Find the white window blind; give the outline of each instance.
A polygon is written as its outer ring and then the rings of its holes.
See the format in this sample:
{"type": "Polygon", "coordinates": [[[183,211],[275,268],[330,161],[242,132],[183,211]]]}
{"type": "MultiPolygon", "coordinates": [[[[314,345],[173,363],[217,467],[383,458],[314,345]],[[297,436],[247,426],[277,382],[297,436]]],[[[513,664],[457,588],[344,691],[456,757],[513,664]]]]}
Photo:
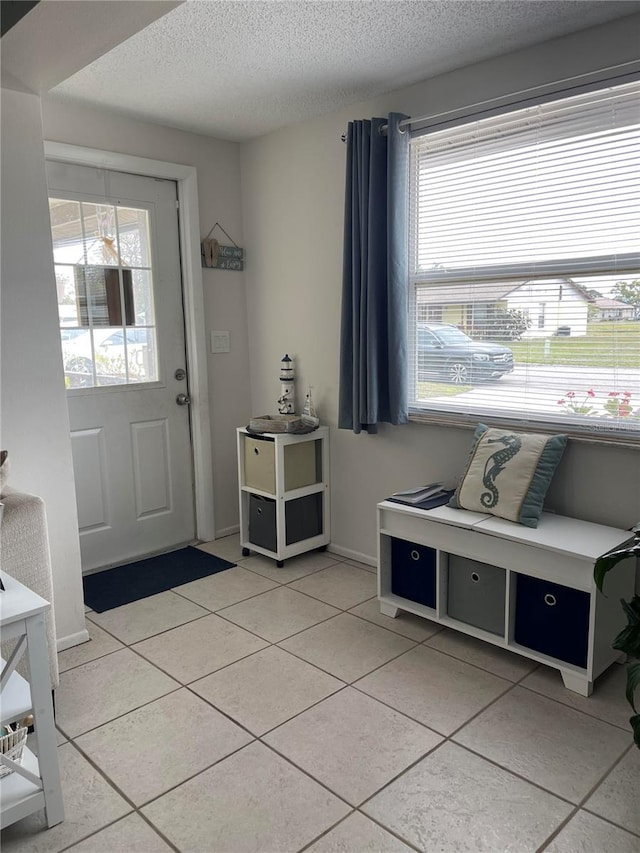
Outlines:
{"type": "Polygon", "coordinates": [[[410,397],[412,413],[453,422],[487,419],[614,439],[640,437],[640,80],[414,136],[411,143],[410,198],[410,397]]]}

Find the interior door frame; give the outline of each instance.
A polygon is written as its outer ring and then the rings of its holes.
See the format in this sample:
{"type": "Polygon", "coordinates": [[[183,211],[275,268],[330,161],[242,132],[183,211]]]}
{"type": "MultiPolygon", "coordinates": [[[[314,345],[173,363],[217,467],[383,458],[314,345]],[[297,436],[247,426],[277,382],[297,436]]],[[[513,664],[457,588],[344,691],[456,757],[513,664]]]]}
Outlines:
{"type": "Polygon", "coordinates": [[[177,183],[179,210],[179,226],[187,363],[191,401],[191,413],[190,424],[194,471],[195,535],[201,541],[210,541],[215,538],[210,411],[207,370],[206,333],[204,319],[204,302],[201,257],[197,178],[197,171],[195,167],[113,152],[44,140],[45,159],[151,177],[173,180],[177,183]]]}

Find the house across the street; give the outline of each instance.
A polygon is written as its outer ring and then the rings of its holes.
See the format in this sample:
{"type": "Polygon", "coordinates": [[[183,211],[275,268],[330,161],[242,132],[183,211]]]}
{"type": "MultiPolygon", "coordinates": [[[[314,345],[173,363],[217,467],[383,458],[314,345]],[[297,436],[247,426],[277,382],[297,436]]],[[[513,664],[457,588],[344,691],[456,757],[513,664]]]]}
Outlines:
{"type": "Polygon", "coordinates": [[[591,319],[596,321],[611,320],[633,320],[635,315],[635,310],[634,306],[615,299],[602,297],[594,299],[594,306],[591,319]]]}
{"type": "Polygon", "coordinates": [[[587,325],[589,298],[584,289],[567,277],[524,281],[521,285],[511,282],[472,284],[467,288],[462,285],[436,284],[423,287],[417,292],[419,319],[425,322],[441,322],[456,325],[473,338],[497,338],[497,317],[501,312],[517,310],[529,320],[529,328],[521,334],[523,338],[547,337],[557,334],[580,336],[587,334],[587,325]]]}

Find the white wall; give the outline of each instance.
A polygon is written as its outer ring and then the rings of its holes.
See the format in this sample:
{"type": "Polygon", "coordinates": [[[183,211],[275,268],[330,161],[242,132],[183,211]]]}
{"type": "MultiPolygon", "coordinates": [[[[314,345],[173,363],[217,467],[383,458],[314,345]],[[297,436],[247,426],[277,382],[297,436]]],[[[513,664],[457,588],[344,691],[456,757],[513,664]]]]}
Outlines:
{"type": "MultiPolygon", "coordinates": [[[[202,237],[217,220],[247,251],[246,274],[204,269],[206,327],[231,332],[231,354],[209,355],[209,388],[212,410],[214,496],[218,534],[237,525],[237,493],[234,427],[246,423],[250,415],[274,412],[279,390],[279,362],[285,351],[297,358],[299,403],[310,383],[321,418],[332,427],[333,547],[368,560],[376,556],[375,503],[393,490],[414,482],[456,477],[463,464],[471,438],[468,430],[411,424],[397,428],[384,426],[376,437],[336,430],[345,149],[340,139],[349,119],[400,110],[414,115],[443,110],[637,57],[635,32],[629,24],[635,17],[437,78],[317,120],[301,123],[242,146],[207,138],[52,101],[42,102],[45,139],[192,165],[197,168],[202,237]],[[242,216],[238,186],[242,166],[242,216]]],[[[9,448],[14,465],[13,483],[42,495],[48,504],[55,575],[55,598],[59,636],[70,636],[83,628],[75,504],[53,282],[39,100],[33,96],[3,91],[2,446],[9,448]]],[[[548,503],[559,512],[620,526],[632,525],[640,516],[640,462],[637,450],[571,442],[551,489],[548,503]]]]}
{"type": "MultiPolygon", "coordinates": [[[[238,244],[243,245],[239,187],[239,146],[234,143],[212,139],[99,111],[44,99],[43,104],[44,139],[194,166],[197,170],[201,238],[218,221],[238,244]]],[[[203,269],[205,320],[207,330],[229,330],[231,353],[208,355],[209,389],[213,453],[214,510],[217,536],[229,531],[238,524],[237,491],[237,466],[235,456],[235,428],[246,424],[250,416],[248,344],[247,339],[245,278],[243,272],[203,269]]],[[[226,243],[226,239],[217,229],[213,236],[226,243]]],[[[248,250],[247,267],[253,263],[252,251],[248,250]]]]}
{"type": "Polygon", "coordinates": [[[1,381],[0,446],[9,451],[12,467],[9,486],[41,496],[46,503],[53,574],[55,611],[58,640],[65,646],[86,638],[85,634],[75,496],[59,336],[57,329],[57,306],[48,209],[39,96],[2,89],[2,210],[1,381]]]}
{"type": "MultiPolygon", "coordinates": [[[[313,385],[316,405],[323,421],[331,426],[333,548],[372,560],[376,552],[376,502],[400,487],[459,475],[472,437],[468,429],[411,424],[400,427],[383,426],[377,436],[357,435],[336,428],[337,417],[345,147],[340,138],[349,120],[398,111],[415,116],[437,113],[638,58],[637,29],[640,17],[635,16],[429,80],[339,112],[279,130],[242,146],[242,192],[245,239],[253,260],[246,275],[253,414],[272,412],[279,391],[277,365],[285,351],[296,358],[298,399],[300,406],[307,384],[313,385]]],[[[548,506],[564,514],[626,528],[640,519],[640,455],[637,449],[571,442],[548,495],[548,506]]]]}

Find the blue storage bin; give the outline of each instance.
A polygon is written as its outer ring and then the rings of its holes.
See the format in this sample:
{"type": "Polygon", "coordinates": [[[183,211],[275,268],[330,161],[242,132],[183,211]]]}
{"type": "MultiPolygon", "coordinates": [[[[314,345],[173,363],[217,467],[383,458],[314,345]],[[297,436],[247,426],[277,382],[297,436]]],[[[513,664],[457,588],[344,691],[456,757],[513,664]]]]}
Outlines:
{"type": "Polygon", "coordinates": [[[589,626],[590,595],[586,592],[570,588],[544,580],[517,574],[516,579],[516,605],[514,638],[516,643],[554,658],[583,668],[587,665],[589,626]]]}
{"type": "Polygon", "coordinates": [[[396,595],[432,608],[436,608],[436,550],[432,548],[400,539],[392,538],[391,545],[391,592],[396,595]]]}

